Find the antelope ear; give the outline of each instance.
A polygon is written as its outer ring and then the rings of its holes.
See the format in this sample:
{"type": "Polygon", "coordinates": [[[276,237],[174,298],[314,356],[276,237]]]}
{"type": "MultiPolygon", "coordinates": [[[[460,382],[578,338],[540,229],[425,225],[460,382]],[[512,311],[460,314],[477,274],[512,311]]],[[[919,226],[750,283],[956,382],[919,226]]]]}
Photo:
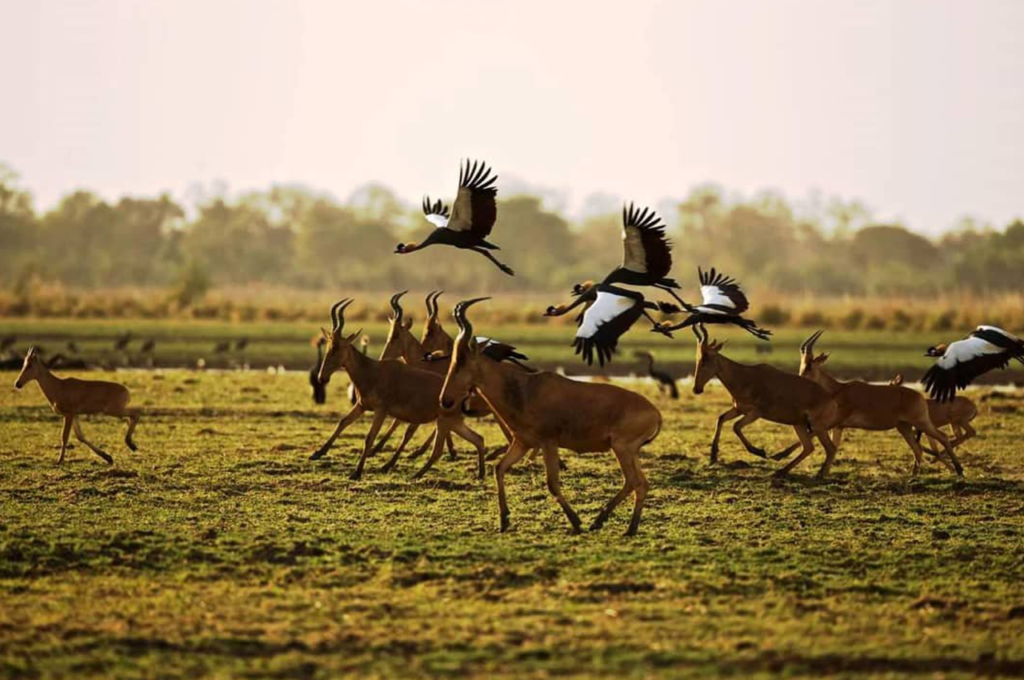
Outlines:
{"type": "Polygon", "coordinates": [[[324,327],[320,327],[321,332],[324,339],[328,339],[329,338],[329,334],[328,333],[324,327]]]}
{"type": "Polygon", "coordinates": [[[353,343],[358,336],[362,333],[362,329],[360,328],[359,330],[348,336],[347,335],[346,341],[350,343],[353,343]]]}
{"type": "Polygon", "coordinates": [[[411,329],[413,325],[413,319],[410,317],[406,317],[408,318],[405,318],[402,324],[403,328],[407,330],[411,329]]]}
{"type": "Polygon", "coordinates": [[[819,355],[813,360],[817,363],[823,364],[827,361],[830,355],[829,353],[823,353],[819,355]]]}

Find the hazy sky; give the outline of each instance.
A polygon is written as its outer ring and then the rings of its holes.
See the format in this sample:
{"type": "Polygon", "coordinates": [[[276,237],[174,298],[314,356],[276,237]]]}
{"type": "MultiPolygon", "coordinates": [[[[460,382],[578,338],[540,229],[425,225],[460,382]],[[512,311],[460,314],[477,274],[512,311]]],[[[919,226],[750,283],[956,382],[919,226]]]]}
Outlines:
{"type": "Polygon", "coordinates": [[[879,1],[531,2],[275,2],[207,0],[66,1],[0,0],[0,161],[12,165],[45,208],[68,190],[85,186],[109,197],[170,192],[181,198],[192,183],[225,179],[232,191],[266,187],[275,182],[300,182],[342,196],[370,179],[383,181],[408,200],[418,202],[421,193],[452,194],[460,157],[484,157],[505,177],[566,191],[576,207],[593,191],[655,202],[710,180],[744,194],[771,187],[799,199],[814,191],[864,200],[881,218],[900,218],[916,230],[937,232],[967,213],[1001,225],[1024,212],[1024,1],[879,1]]]}

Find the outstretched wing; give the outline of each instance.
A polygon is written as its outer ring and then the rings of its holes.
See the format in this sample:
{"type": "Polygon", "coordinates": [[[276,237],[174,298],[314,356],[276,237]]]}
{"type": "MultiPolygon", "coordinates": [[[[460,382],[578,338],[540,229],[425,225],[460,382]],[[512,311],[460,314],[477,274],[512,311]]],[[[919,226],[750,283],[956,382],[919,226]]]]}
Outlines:
{"type": "Polygon", "coordinates": [[[696,308],[703,312],[734,315],[740,315],[749,308],[749,302],[737,282],[712,268],[709,272],[704,272],[698,267],[699,278],[701,285],[702,304],[696,308]]]}
{"type": "Polygon", "coordinates": [[[631,204],[623,209],[623,230],[622,234],[624,250],[623,268],[635,272],[648,275],[653,282],[666,277],[672,267],[671,245],[665,233],[665,226],[655,212],[647,207],[641,211],[631,204]]]}
{"type": "Polygon", "coordinates": [[[617,347],[618,339],[629,330],[643,312],[643,296],[623,289],[601,287],[598,291],[596,298],[584,313],[573,344],[577,354],[582,356],[588,365],[592,365],[595,352],[600,366],[610,360],[617,347]]]}
{"type": "Polygon", "coordinates": [[[470,232],[482,240],[490,234],[496,219],[496,175],[492,176],[491,171],[483,162],[472,162],[472,166],[468,160],[460,169],[459,189],[452,210],[451,218],[448,223],[448,228],[458,231],[470,232]]]}
{"type": "Polygon", "coordinates": [[[424,196],[422,207],[426,219],[439,228],[444,228],[448,226],[450,213],[448,206],[439,199],[432,204],[428,196],[424,196]]]}
{"type": "Polygon", "coordinates": [[[973,333],[968,338],[950,344],[946,351],[926,373],[922,378],[922,382],[932,398],[940,402],[952,400],[957,390],[963,389],[978,377],[992,370],[1005,368],[1009,363],[1012,353],[973,333]]]}

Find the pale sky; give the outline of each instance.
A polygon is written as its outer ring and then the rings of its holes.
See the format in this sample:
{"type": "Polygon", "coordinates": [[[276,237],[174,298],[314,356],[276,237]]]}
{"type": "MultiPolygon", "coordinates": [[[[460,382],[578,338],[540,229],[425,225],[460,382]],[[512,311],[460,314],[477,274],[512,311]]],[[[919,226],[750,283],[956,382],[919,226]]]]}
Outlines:
{"type": "Polygon", "coordinates": [[[190,185],[224,180],[233,192],[297,182],[344,197],[358,185],[378,179],[415,204],[423,193],[452,195],[460,157],[483,157],[506,179],[565,191],[575,207],[596,191],[652,204],[709,181],[746,195],[768,187],[800,200],[814,191],[865,201],[882,219],[900,219],[916,231],[939,232],[967,213],[1000,226],[1024,212],[1024,1],[673,1],[585,2],[535,1],[315,2],[196,0],[0,0],[0,161],[13,167],[44,209],[73,188],[89,188],[109,198],[169,192],[182,199],[190,185]]]}

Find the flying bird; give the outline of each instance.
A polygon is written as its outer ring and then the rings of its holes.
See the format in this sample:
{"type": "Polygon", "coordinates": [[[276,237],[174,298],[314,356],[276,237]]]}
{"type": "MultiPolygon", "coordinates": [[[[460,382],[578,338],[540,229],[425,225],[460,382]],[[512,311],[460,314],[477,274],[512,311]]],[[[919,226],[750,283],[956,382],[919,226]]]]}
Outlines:
{"type": "Polygon", "coordinates": [[[730,324],[737,325],[761,340],[767,340],[772,332],[758,327],[754,321],[745,318],[741,315],[749,308],[749,303],[738,282],[712,268],[708,273],[698,268],[702,303],[698,305],[683,303],[683,310],[690,315],[678,325],[657,324],[653,331],[665,333],[700,324],[730,324]]]}
{"type": "Polygon", "coordinates": [[[634,291],[607,284],[599,284],[586,291],[581,297],[593,295],[593,300],[585,310],[582,315],[573,344],[577,355],[581,355],[588,365],[592,365],[595,352],[600,366],[610,360],[617,347],[618,339],[643,315],[656,327],[658,323],[649,315],[648,310],[664,311],[675,306],[646,301],[643,295],[634,291]]]}
{"type": "MultiPolygon", "coordinates": [[[[668,292],[681,303],[683,302],[674,291],[681,286],[673,279],[667,278],[672,266],[671,244],[666,235],[664,225],[655,211],[649,208],[640,209],[631,203],[623,208],[623,226],[622,230],[623,252],[622,264],[611,271],[601,282],[605,284],[618,284],[634,286],[652,286],[668,292]]],[[[581,293],[588,284],[577,284],[574,288],[575,293],[581,293]]]]}
{"type": "Polygon", "coordinates": [[[526,355],[518,351],[516,347],[485,336],[476,336],[475,339],[478,348],[482,354],[497,362],[501,362],[506,361],[517,365],[524,369],[533,370],[523,363],[529,359],[526,355]]]}
{"type": "Polygon", "coordinates": [[[486,257],[503,272],[511,276],[515,274],[511,268],[497,260],[490,251],[500,248],[486,240],[491,233],[497,215],[496,198],[496,187],[497,175],[492,176],[491,171],[484,162],[467,162],[460,167],[459,189],[451,211],[440,199],[432,203],[428,197],[424,197],[422,206],[426,219],[436,227],[421,243],[399,243],[394,252],[398,254],[408,254],[435,244],[447,245],[476,252],[486,257]]]}
{"type": "Polygon", "coordinates": [[[952,400],[958,390],[963,389],[979,376],[997,368],[1004,369],[1012,359],[1024,364],[1024,341],[998,327],[982,325],[965,338],[948,344],[940,344],[928,349],[925,355],[938,359],[923,377],[922,382],[932,398],[940,403],[952,400]]]}

